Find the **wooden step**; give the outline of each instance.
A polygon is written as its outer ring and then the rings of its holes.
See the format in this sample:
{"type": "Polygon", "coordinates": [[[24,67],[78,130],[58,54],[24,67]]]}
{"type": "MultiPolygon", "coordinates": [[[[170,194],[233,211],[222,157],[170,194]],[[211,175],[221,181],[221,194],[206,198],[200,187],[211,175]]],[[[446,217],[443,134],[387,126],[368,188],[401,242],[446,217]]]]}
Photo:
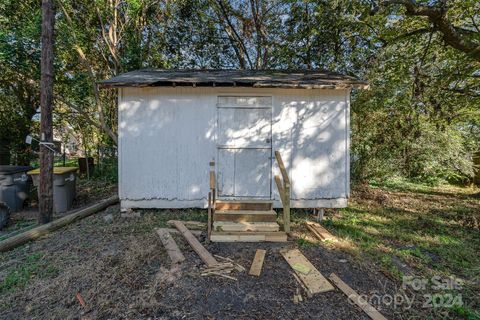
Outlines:
{"type": "Polygon", "coordinates": [[[211,236],[211,241],[216,242],[287,242],[287,237],[286,233],[282,231],[274,232],[228,232],[212,231],[211,236]]]}
{"type": "Polygon", "coordinates": [[[218,210],[257,210],[268,211],[272,209],[273,202],[270,200],[217,200],[215,203],[215,209],[218,210]]]}
{"type": "Polygon", "coordinates": [[[213,216],[213,221],[245,222],[276,222],[277,218],[277,214],[274,210],[264,211],[240,210],[216,210],[213,216]]]}
{"type": "Polygon", "coordinates": [[[213,224],[213,230],[217,231],[234,232],[246,231],[267,232],[272,232],[279,231],[279,227],[278,223],[274,222],[242,222],[220,221],[215,221],[213,224]]]}

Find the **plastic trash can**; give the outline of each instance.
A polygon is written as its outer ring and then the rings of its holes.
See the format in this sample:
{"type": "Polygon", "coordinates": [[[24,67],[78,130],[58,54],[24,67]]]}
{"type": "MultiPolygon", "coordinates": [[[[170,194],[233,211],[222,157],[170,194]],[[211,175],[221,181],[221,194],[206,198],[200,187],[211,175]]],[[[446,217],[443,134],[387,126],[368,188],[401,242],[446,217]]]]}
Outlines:
{"type": "MultiPolygon", "coordinates": [[[[78,171],[78,167],[54,167],[53,176],[53,193],[54,211],[57,213],[63,213],[68,211],[72,206],[76,193],[76,172],[78,171]]],[[[28,172],[28,174],[32,176],[33,183],[38,189],[39,183],[39,179],[40,169],[36,169],[28,172]]]]}
{"type": "Polygon", "coordinates": [[[31,167],[25,166],[18,166],[0,165],[0,201],[7,205],[10,211],[13,212],[22,210],[25,200],[28,198],[31,182],[27,174],[31,167]]]}

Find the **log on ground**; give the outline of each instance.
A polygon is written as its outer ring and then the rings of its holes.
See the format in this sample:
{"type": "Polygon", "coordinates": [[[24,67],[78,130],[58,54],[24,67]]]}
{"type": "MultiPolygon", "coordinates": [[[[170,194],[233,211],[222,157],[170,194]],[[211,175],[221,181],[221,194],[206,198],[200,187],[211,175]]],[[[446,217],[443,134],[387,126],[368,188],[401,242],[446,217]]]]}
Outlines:
{"type": "Polygon", "coordinates": [[[30,230],[7,239],[0,242],[0,251],[6,251],[14,248],[27,242],[34,240],[60,228],[91,215],[112,205],[116,204],[119,200],[118,196],[113,196],[101,202],[75,212],[46,224],[34,228],[30,230]]]}

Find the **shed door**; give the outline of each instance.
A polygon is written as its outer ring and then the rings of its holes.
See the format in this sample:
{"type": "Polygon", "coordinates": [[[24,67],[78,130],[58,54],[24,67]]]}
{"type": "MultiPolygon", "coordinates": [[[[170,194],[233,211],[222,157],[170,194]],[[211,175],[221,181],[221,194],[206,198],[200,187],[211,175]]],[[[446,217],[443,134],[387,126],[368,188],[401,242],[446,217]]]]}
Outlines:
{"type": "Polygon", "coordinates": [[[272,97],[252,97],[220,96],[217,102],[217,146],[218,154],[217,181],[219,196],[228,197],[247,197],[270,198],[271,194],[271,176],[272,134],[271,130],[272,112],[272,97]]]}

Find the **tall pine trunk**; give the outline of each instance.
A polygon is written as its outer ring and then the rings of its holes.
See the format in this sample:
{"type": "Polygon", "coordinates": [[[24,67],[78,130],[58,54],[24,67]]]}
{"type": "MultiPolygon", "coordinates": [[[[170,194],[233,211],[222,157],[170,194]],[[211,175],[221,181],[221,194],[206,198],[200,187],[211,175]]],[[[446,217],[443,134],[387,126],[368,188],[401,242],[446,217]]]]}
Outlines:
{"type": "MultiPolygon", "coordinates": [[[[54,42],[54,25],[55,13],[53,0],[42,0],[42,36],[41,41],[42,45],[41,58],[41,84],[40,89],[41,117],[40,140],[47,143],[53,143],[53,128],[52,124],[53,86],[54,75],[53,64],[54,56],[53,52],[54,42]]],[[[53,206],[53,159],[54,155],[52,151],[44,145],[40,145],[40,167],[39,200],[39,213],[38,220],[41,224],[49,222],[52,218],[53,206]]]]}

